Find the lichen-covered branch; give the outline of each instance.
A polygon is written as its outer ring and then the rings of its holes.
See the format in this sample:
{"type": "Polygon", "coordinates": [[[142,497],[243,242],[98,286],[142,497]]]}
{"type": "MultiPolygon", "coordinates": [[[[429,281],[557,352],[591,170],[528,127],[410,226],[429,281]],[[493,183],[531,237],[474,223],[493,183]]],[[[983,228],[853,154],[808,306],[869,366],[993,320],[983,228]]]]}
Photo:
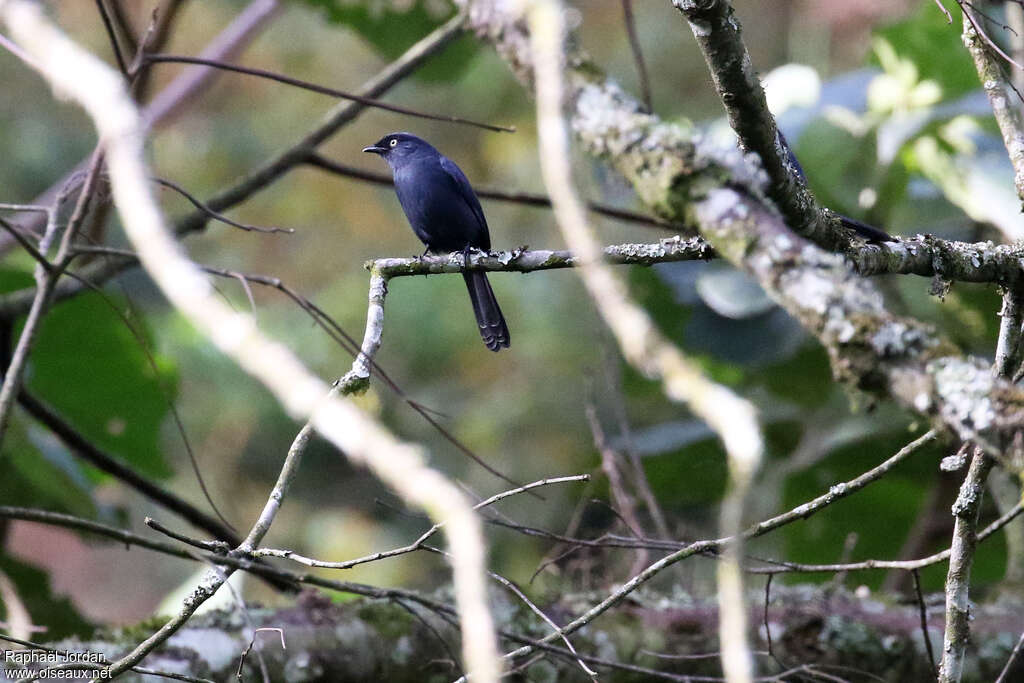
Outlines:
{"type": "MultiPolygon", "coordinates": [[[[305,594],[296,605],[282,609],[249,607],[253,625],[283,627],[287,650],[273,639],[258,642],[271,680],[385,681],[401,683],[456,679],[458,672],[446,658],[444,641],[453,649],[460,637],[447,621],[405,601],[364,599],[337,604],[315,594],[305,594]]],[[[833,667],[852,667],[863,675],[849,671],[841,678],[856,680],[879,675],[886,680],[929,681],[931,670],[921,637],[917,606],[883,596],[858,597],[846,591],[828,592],[813,586],[773,586],[767,614],[775,654],[783,661],[805,663],[835,674],[833,667]]],[[[644,680],[685,680],[686,676],[722,677],[718,658],[680,659],[680,655],[718,651],[714,598],[652,592],[641,594],[629,609],[612,614],[573,638],[581,659],[598,672],[602,683],[644,680]]],[[[219,681],[234,680],[240,655],[253,636],[250,627],[229,612],[214,612],[196,616],[177,636],[172,647],[159,648],[148,660],[155,669],[182,671],[219,681]]],[[[1008,615],[1004,607],[978,608],[972,627],[987,646],[968,651],[966,683],[988,683],[999,674],[1024,626],[1020,613],[1008,615]]],[[[526,674],[533,680],[557,680],[567,683],[590,682],[568,651],[553,644],[549,656],[530,666],[526,674]]],[[[498,625],[508,635],[526,641],[545,631],[545,625],[524,606],[506,600],[499,611],[504,621],[498,625]]],[[[127,628],[93,641],[68,640],[47,644],[74,652],[91,651],[114,657],[131,644],[136,628],[127,628]]],[[[549,613],[565,613],[587,597],[567,594],[554,603],[540,605],[549,613]]],[[[764,620],[763,591],[750,591],[751,621],[764,620]]],[[[768,657],[757,657],[757,670],[760,675],[774,675],[782,671],[768,657]]],[[[243,680],[261,680],[251,655],[243,671],[243,680]]],[[[941,627],[939,615],[929,613],[928,624],[932,638],[938,637],[941,627]]],[[[754,647],[766,648],[764,628],[754,632],[754,647]]],[[[135,683],[151,679],[128,672],[118,680],[135,683]]],[[[800,679],[831,680],[805,674],[800,679]]]]}
{"type": "Polygon", "coordinates": [[[970,577],[977,540],[977,529],[986,478],[995,463],[993,459],[982,452],[976,451],[958,496],[952,508],[955,520],[946,585],[945,629],[943,651],[939,674],[939,683],[958,683],[962,680],[967,646],[970,638],[971,610],[969,600],[970,577]]]}
{"type": "MultiPolygon", "coordinates": [[[[610,264],[646,266],[680,261],[709,260],[715,257],[715,250],[702,238],[684,238],[676,236],[653,243],[631,243],[603,246],[603,260],[610,264]]],[[[485,253],[472,251],[469,262],[469,268],[491,272],[517,272],[521,273],[577,267],[580,263],[580,257],[567,250],[540,250],[518,249],[509,251],[485,253]]],[[[408,258],[382,258],[367,262],[366,268],[388,279],[395,277],[449,273],[454,274],[461,273],[466,266],[462,253],[408,258]]]]}
{"type": "Polygon", "coordinates": [[[673,4],[684,14],[703,53],[732,128],[736,132],[741,148],[757,155],[768,179],[766,193],[779,209],[791,229],[825,248],[835,250],[850,247],[850,239],[839,227],[839,217],[821,209],[793,166],[777,130],[775,120],[768,109],[764,91],[742,39],[740,24],[731,3],[725,0],[673,0],[673,4]]]}
{"type": "Polygon", "coordinates": [[[963,40],[974,61],[981,83],[987,95],[1011,162],[1015,172],[1014,180],[1019,198],[1024,202],[1024,113],[1016,100],[1021,93],[1013,93],[1002,72],[1000,64],[989,46],[979,34],[975,22],[970,13],[975,10],[966,3],[960,3],[963,14],[963,40]]]}
{"type": "MultiPolygon", "coordinates": [[[[884,309],[881,295],[869,280],[858,276],[842,257],[827,252],[790,231],[763,189],[767,185],[764,173],[739,152],[708,149],[688,128],[666,123],[642,111],[642,106],[603,74],[582,52],[573,50],[566,57],[572,127],[584,150],[615,167],[634,188],[642,201],[663,218],[696,227],[722,257],[755,276],[768,293],[819,339],[829,353],[836,376],[847,384],[881,397],[892,397],[907,408],[941,420],[965,440],[974,440],[991,453],[1001,453],[1024,424],[1024,391],[1001,380],[994,380],[984,363],[964,358],[947,339],[919,321],[896,317],[884,309]]],[[[529,32],[505,3],[488,0],[459,0],[468,10],[469,26],[503,56],[516,75],[532,86],[529,32]]],[[[885,254],[889,246],[878,246],[871,253],[885,254]]]]}

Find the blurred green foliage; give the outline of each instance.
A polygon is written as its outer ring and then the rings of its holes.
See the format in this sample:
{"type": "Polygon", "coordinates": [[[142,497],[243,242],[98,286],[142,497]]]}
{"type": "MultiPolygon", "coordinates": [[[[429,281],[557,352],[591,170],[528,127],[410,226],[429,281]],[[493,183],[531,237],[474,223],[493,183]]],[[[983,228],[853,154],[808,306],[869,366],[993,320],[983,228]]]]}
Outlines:
{"type": "MultiPolygon", "coordinates": [[[[622,364],[574,273],[498,274],[491,279],[512,329],[513,348],[494,357],[480,345],[461,280],[453,276],[392,280],[379,363],[411,398],[439,412],[444,426],[496,468],[521,481],[591,471],[593,484],[545,488],[543,501],[510,499],[500,511],[521,523],[562,532],[583,497],[610,498],[584,412],[593,403],[611,444],[637,453],[673,532],[688,539],[713,535],[727,471],[720,446],[703,424],[664,397],[660,387],[622,364]]],[[[239,528],[252,523],[298,427],[257,384],[217,353],[165,306],[145,278],[135,275],[55,307],[41,331],[28,368],[27,385],[90,438],[142,472],[201,504],[179,435],[168,418],[168,401],[175,400],[214,496],[239,528]]],[[[822,84],[820,100],[778,114],[817,195],[827,206],[899,231],[972,239],[1012,229],[996,200],[973,206],[977,192],[1012,193],[1011,174],[997,164],[999,143],[978,101],[976,77],[958,38],[931,0],[921,0],[912,14],[875,32],[854,63],[834,65],[824,53],[818,73],[839,73],[822,84]]],[[[881,462],[924,429],[908,413],[835,387],[825,352],[747,278],[719,262],[628,269],[630,289],[663,329],[713,377],[755,401],[763,415],[769,454],[750,516],[762,518],[807,500],[881,462]]],[[[279,277],[329,311],[353,337],[360,338],[366,310],[365,259],[420,251],[391,192],[301,168],[230,212],[241,221],[297,228],[294,236],[243,234],[216,223],[184,244],[199,262],[279,277]]],[[[325,155],[381,171],[358,151],[388,130],[411,129],[426,136],[460,164],[475,184],[541,191],[530,101],[497,56],[465,36],[386,96],[406,105],[517,125],[517,135],[492,134],[370,110],[323,147],[325,155]]],[[[153,138],[151,154],[155,172],[207,197],[314,127],[330,102],[252,79],[223,76],[195,108],[153,138]]],[[[244,58],[311,81],[353,88],[453,13],[447,1],[295,0],[244,58]]],[[[272,544],[329,559],[343,559],[404,544],[428,525],[416,512],[403,510],[377,481],[316,439],[273,532],[272,544]]],[[[758,555],[807,562],[839,560],[849,532],[859,534],[850,559],[897,556],[938,481],[939,448],[916,455],[890,476],[824,513],[757,542],[758,555]]],[[[75,110],[57,106],[30,73],[0,52],[0,67],[13,83],[0,94],[0,145],[13,152],[0,168],[1,201],[28,201],[78,160],[93,145],[90,129],[75,110]]],[[[135,521],[155,509],[70,456],[45,430],[19,414],[0,458],[0,501],[102,517],[127,509],[135,521]]],[[[653,70],[657,109],[670,119],[720,111],[701,61],[669,3],[637,3],[637,18],[653,70]]],[[[942,300],[929,294],[929,281],[903,276],[878,281],[894,311],[923,318],[946,331],[966,352],[992,355],[999,294],[991,287],[956,285],[942,300]]],[[[483,496],[506,486],[468,461],[380,381],[359,402],[402,437],[426,444],[433,464],[483,496]]],[[[281,295],[256,288],[252,293],[259,325],[297,351],[326,380],[342,375],[352,360],[281,295]]],[[[578,2],[585,46],[626,82],[635,78],[617,1],[578,2]]],[[[488,202],[484,205],[496,247],[560,248],[561,239],[548,211],[488,202]]],[[[0,556],[35,617],[59,633],[84,628],[85,622],[50,594],[24,547],[0,556]]],[[[554,543],[495,528],[491,533],[495,569],[524,584],[554,543]]],[[[237,10],[237,2],[187,3],[170,50],[193,55],[237,10]]],[[[738,7],[761,70],[787,61],[774,2],[738,7]]],[[[353,570],[346,578],[426,587],[445,580],[443,561],[419,556],[353,570]]],[[[158,601],[120,605],[118,579],[96,575],[88,591],[111,599],[94,611],[104,620],[134,619],[158,601]]],[[[100,26],[90,2],[61,5],[61,21],[106,56],[100,26]]],[[[137,569],[155,593],[168,592],[189,570],[140,553],[137,569]]],[[[592,197],[632,207],[630,194],[605,170],[585,163],[592,197]]],[[[594,504],[582,506],[580,536],[625,532],[614,513],[594,504]]],[[[31,259],[13,253],[4,260],[0,292],[30,286],[31,259]]],[[[567,591],[577,566],[571,556],[539,577],[536,590],[567,591]]],[[[976,576],[995,582],[1006,554],[1000,539],[981,549],[976,576]]],[[[636,555],[611,550],[600,557],[598,584],[622,577],[636,555]]],[[[652,241],[662,236],[633,225],[600,225],[605,242],[652,241]]],[[[249,309],[248,295],[236,280],[221,280],[216,286],[237,309],[249,309]]],[[[167,192],[161,197],[172,218],[188,206],[167,192]]],[[[690,579],[712,576],[712,563],[687,565],[690,579]]],[[[876,572],[849,578],[877,588],[885,576],[876,572]]],[[[927,590],[941,588],[942,569],[925,572],[927,590]]],[[[176,72],[158,70],[158,88],[176,72]]],[[[697,124],[721,129],[721,119],[697,124]]]]}

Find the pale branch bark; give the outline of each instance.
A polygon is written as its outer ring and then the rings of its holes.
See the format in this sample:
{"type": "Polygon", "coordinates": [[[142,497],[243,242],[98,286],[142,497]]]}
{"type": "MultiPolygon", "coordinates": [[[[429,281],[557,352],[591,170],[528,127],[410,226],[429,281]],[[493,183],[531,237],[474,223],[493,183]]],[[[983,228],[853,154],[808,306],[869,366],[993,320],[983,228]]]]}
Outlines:
{"type": "MultiPolygon", "coordinates": [[[[415,617],[397,600],[360,600],[338,604],[309,593],[296,605],[281,609],[249,607],[254,627],[282,627],[288,649],[268,641],[261,649],[272,681],[292,680],[300,674],[340,683],[375,680],[403,683],[454,679],[458,673],[443,658],[440,639],[457,644],[460,634],[444,619],[415,606],[415,617]]],[[[805,663],[842,680],[870,679],[871,674],[887,680],[929,681],[932,671],[921,636],[918,606],[887,596],[858,597],[846,591],[827,593],[820,587],[775,585],[766,611],[775,655],[783,661],[805,663]]],[[[631,608],[609,616],[573,637],[580,658],[599,673],[602,683],[643,680],[700,681],[702,675],[720,680],[722,672],[716,657],[686,658],[689,654],[718,652],[715,607],[713,598],[654,591],[643,594],[631,608]]],[[[171,671],[182,670],[218,681],[233,680],[240,656],[252,637],[251,628],[230,612],[216,611],[196,616],[171,643],[150,655],[151,667],[171,671]]],[[[1024,627],[1022,615],[994,606],[978,608],[973,627],[988,645],[969,652],[967,683],[987,683],[997,677],[1024,627]]],[[[550,656],[527,669],[532,680],[589,681],[565,647],[550,646],[550,656]]],[[[502,598],[503,631],[521,642],[545,631],[545,624],[526,607],[502,598]]],[[[48,645],[75,652],[94,651],[113,658],[131,644],[132,628],[103,639],[62,641],[48,645]]],[[[549,614],[567,613],[588,597],[569,594],[541,607],[549,614]]],[[[763,590],[748,594],[751,622],[764,620],[763,590]]],[[[760,675],[776,675],[782,671],[769,657],[756,658],[760,675]]],[[[941,627],[938,615],[928,611],[929,636],[938,637],[941,627]]],[[[259,670],[247,659],[242,680],[259,680],[259,670]]],[[[765,628],[752,632],[754,647],[767,648],[765,628]]],[[[803,673],[782,680],[834,680],[803,673]]],[[[130,673],[118,679],[129,682],[148,680],[130,673]]]]}
{"type": "MultiPolygon", "coordinates": [[[[819,339],[829,353],[836,376],[848,384],[883,398],[893,398],[903,406],[929,417],[938,417],[964,440],[974,440],[993,453],[1001,453],[1024,425],[1024,390],[992,377],[983,363],[962,357],[956,347],[929,326],[887,313],[878,290],[834,254],[829,254],[790,231],[764,193],[765,174],[737,152],[712,150],[698,140],[695,130],[666,123],[643,112],[640,104],[624,92],[580,51],[571,49],[566,61],[573,130],[586,151],[613,166],[631,183],[642,201],[664,219],[694,225],[720,255],[755,277],[769,294],[819,339]]],[[[533,81],[528,29],[504,3],[487,0],[459,0],[469,13],[469,26],[503,56],[515,74],[531,86],[533,81]]],[[[871,246],[871,251],[886,252],[888,246],[871,246]]]]}
{"type": "Polygon", "coordinates": [[[1019,199],[1024,203],[1024,114],[1017,99],[1021,94],[1011,92],[1011,85],[1006,81],[999,63],[986,42],[981,37],[970,15],[973,9],[960,2],[964,14],[963,23],[963,41],[972,57],[978,73],[979,78],[988,98],[1015,173],[1014,180],[1019,199]]]}
{"type": "MultiPolygon", "coordinates": [[[[715,252],[707,242],[699,238],[684,238],[676,236],[653,243],[628,243],[603,246],[603,259],[610,264],[648,266],[660,263],[700,260],[709,260],[715,257],[715,252]]],[[[579,256],[568,250],[540,250],[518,249],[516,250],[484,253],[476,251],[470,253],[469,262],[470,269],[491,272],[510,272],[527,273],[546,270],[578,267],[581,260],[579,256]]],[[[466,268],[462,253],[405,258],[399,257],[381,258],[366,262],[365,267],[388,279],[405,276],[461,273],[466,268]]]]}
{"type": "Polygon", "coordinates": [[[945,626],[943,653],[940,668],[939,683],[959,683],[963,676],[967,646],[970,639],[971,606],[969,600],[970,577],[977,540],[977,529],[986,478],[996,461],[981,451],[976,450],[966,477],[952,509],[955,520],[945,591],[945,626]]]}

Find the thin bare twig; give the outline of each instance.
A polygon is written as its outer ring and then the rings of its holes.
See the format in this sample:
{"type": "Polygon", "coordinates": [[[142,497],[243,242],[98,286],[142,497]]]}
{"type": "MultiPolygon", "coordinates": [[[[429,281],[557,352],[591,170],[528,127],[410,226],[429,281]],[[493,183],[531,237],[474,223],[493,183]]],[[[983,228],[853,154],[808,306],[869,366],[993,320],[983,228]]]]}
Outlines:
{"type": "Polygon", "coordinates": [[[1024,646],[1024,634],[1023,632],[1020,638],[1019,638],[998,678],[996,679],[995,683],[1006,683],[1007,677],[1011,671],[1024,646]]]}
{"type": "MultiPolygon", "coordinates": [[[[83,220],[95,189],[103,162],[103,153],[98,147],[93,154],[87,176],[76,205],[66,227],[55,257],[55,267],[48,267],[39,262],[33,272],[36,285],[35,297],[7,367],[3,369],[3,383],[0,389],[0,444],[4,439],[14,403],[21,389],[24,371],[41,322],[51,304],[60,273],[65,267],[71,238],[83,220]]],[[[44,256],[59,233],[57,217],[64,195],[62,191],[58,196],[53,207],[48,213],[47,228],[39,244],[38,252],[44,256]]],[[[11,208],[7,205],[0,208],[11,208]]]]}
{"type": "Polygon", "coordinates": [[[169,180],[160,178],[153,178],[154,182],[171,189],[180,194],[195,207],[213,219],[246,231],[269,233],[284,233],[291,234],[295,232],[294,228],[269,227],[259,226],[237,222],[211,209],[179,185],[169,180]]]}
{"type": "Polygon", "coordinates": [[[126,79],[130,77],[127,65],[122,54],[121,47],[104,0],[95,0],[96,5],[106,32],[119,69],[126,79]]]}
{"type": "Polygon", "coordinates": [[[938,679],[938,670],[928,627],[927,609],[921,587],[919,570],[915,569],[911,571],[913,579],[915,593],[919,610],[921,630],[924,643],[934,677],[938,679]]]}
{"type": "MultiPolygon", "coordinates": [[[[310,567],[334,569],[347,569],[360,565],[413,552],[423,547],[424,543],[442,528],[444,524],[435,524],[411,544],[388,551],[384,551],[351,560],[340,562],[323,561],[302,556],[290,550],[260,548],[253,551],[252,555],[258,557],[276,557],[288,559],[310,567]]],[[[583,474],[539,480],[523,486],[496,494],[474,505],[473,510],[480,510],[507,498],[533,489],[555,484],[588,481],[591,476],[583,474]]]]}
{"type": "Polygon", "coordinates": [[[262,69],[231,64],[218,60],[184,56],[160,54],[151,54],[144,58],[149,63],[176,63],[201,65],[272,80],[322,94],[355,102],[366,106],[424,119],[467,125],[495,132],[515,132],[515,127],[498,125],[475,121],[461,117],[451,115],[430,113],[387,103],[373,98],[312,83],[262,69]]]}
{"type": "Polygon", "coordinates": [[[638,74],[642,99],[645,104],[647,113],[653,112],[653,101],[649,75],[647,69],[643,55],[642,49],[635,22],[633,0],[622,0],[624,19],[631,50],[638,74]]]}
{"type": "MultiPolygon", "coordinates": [[[[307,158],[306,163],[336,175],[383,186],[393,186],[393,178],[391,174],[372,171],[341,163],[328,158],[316,152],[312,152],[307,158]]],[[[668,222],[653,216],[588,200],[587,206],[590,211],[610,218],[661,229],[683,233],[691,232],[685,226],[668,222]]],[[[543,194],[518,191],[509,191],[492,188],[474,186],[474,191],[479,198],[544,208],[551,208],[551,199],[543,194]]]]}

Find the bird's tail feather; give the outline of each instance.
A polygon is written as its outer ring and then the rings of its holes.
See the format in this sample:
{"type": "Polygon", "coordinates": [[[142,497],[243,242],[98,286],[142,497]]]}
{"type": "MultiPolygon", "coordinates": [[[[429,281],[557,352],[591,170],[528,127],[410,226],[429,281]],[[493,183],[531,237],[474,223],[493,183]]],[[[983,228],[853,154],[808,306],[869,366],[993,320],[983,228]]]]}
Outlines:
{"type": "Polygon", "coordinates": [[[881,242],[893,242],[897,240],[883,230],[846,216],[840,215],[839,220],[843,226],[853,231],[870,242],[876,243],[881,242]]]}
{"type": "Polygon", "coordinates": [[[508,328],[501,310],[485,273],[477,271],[463,273],[478,326],[483,340],[487,348],[495,352],[510,346],[510,337],[508,328]]]}

